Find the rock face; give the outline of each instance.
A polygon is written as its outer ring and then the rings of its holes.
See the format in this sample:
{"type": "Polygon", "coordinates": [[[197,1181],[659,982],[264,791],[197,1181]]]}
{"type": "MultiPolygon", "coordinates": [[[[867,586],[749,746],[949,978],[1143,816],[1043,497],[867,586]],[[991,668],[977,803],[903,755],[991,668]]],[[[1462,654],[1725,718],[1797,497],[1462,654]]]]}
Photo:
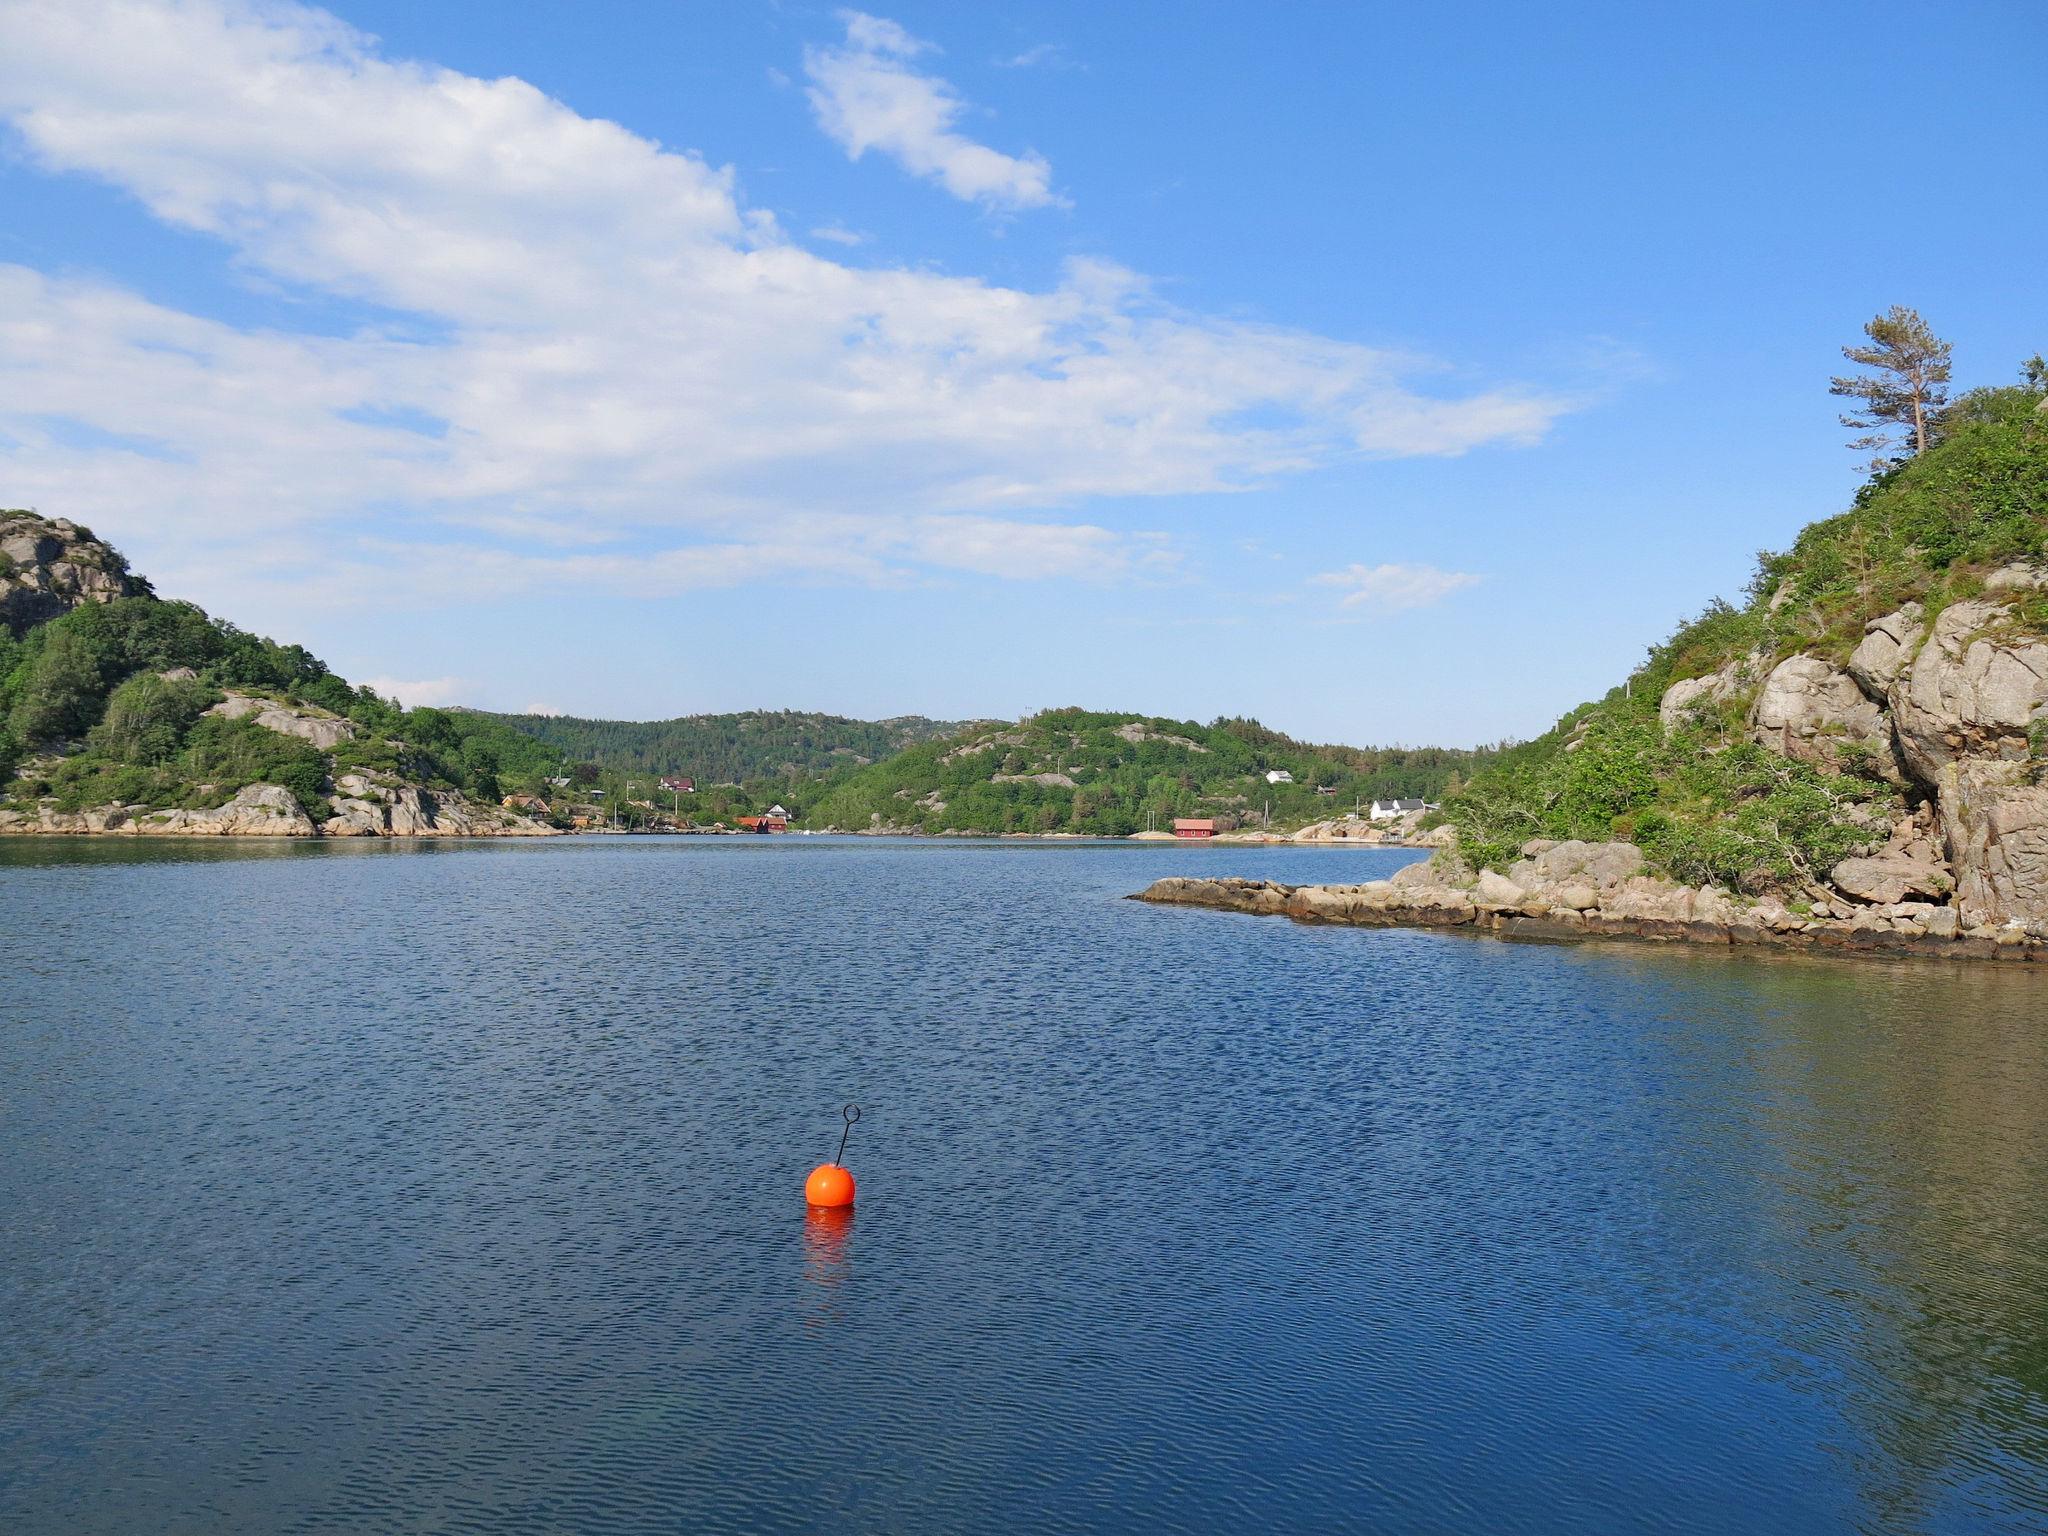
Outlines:
{"type": "Polygon", "coordinates": [[[1964,923],[2017,928],[2033,935],[2048,935],[2048,786],[2030,782],[2021,764],[1970,760],[1946,765],[1937,779],[1942,832],[1956,873],[1958,905],[1964,923]]]}
{"type": "Polygon", "coordinates": [[[552,835],[554,829],[499,806],[479,805],[458,794],[439,794],[408,785],[380,785],[361,774],[347,774],[335,781],[334,815],[320,826],[321,834],[333,837],[459,837],[552,835]]]}
{"type": "Polygon", "coordinates": [[[1868,697],[1851,674],[1817,657],[1798,654],[1779,663],[1764,681],[1750,714],[1751,739],[1784,755],[1834,773],[1862,769],[1903,785],[1904,769],[1896,763],[1889,724],[1882,708],[1868,697]]]}
{"type": "Polygon", "coordinates": [[[270,730],[302,739],[323,751],[331,750],[340,743],[355,738],[356,730],[352,722],[315,707],[282,704],[271,700],[230,691],[224,700],[207,710],[206,714],[233,719],[249,717],[258,725],[270,730]]]}
{"type": "Polygon", "coordinates": [[[1926,643],[1890,686],[1887,695],[1903,757],[1917,779],[1931,784],[1943,768],[1965,757],[2022,763],[2030,756],[2029,729],[2048,714],[2048,641],[2012,634],[2013,611],[2002,603],[1975,600],[1953,603],[1938,616],[1926,643]]]}
{"type": "Polygon", "coordinates": [[[125,561],[112,548],[65,519],[46,519],[27,511],[0,512],[0,619],[17,637],[32,626],[58,617],[83,602],[109,602],[146,591],[145,585],[129,575],[125,561]]]}

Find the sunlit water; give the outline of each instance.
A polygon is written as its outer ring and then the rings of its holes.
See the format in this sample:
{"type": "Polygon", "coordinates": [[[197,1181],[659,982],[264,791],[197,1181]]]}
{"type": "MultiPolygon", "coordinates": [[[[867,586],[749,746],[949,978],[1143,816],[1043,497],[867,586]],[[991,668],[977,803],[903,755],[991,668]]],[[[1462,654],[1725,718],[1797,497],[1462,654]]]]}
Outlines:
{"type": "Polygon", "coordinates": [[[626,839],[454,846],[0,842],[0,1532],[726,1531],[730,1530],[2019,1531],[2048,1529],[2048,985],[2029,969],[1629,947],[1526,946],[1429,933],[1324,929],[1119,900],[1170,871],[1368,879],[1406,856],[1360,851],[626,839]],[[834,1151],[844,1101],[866,1107],[847,1154],[861,1193],[850,1222],[806,1218],[803,1174],[834,1151]]]}

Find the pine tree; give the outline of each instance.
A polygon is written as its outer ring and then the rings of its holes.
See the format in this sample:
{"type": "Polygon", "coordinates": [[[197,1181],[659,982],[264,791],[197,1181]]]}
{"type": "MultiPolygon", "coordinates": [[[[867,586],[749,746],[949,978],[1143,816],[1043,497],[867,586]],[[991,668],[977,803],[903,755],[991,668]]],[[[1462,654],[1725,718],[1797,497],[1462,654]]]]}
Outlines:
{"type": "Polygon", "coordinates": [[[1938,437],[1941,411],[1947,403],[1952,345],[1936,336],[1916,310],[1895,306],[1863,327],[1870,344],[1843,347],[1843,357],[1876,373],[1832,378],[1830,394],[1861,401],[1859,412],[1840,416],[1841,423],[1863,434],[1848,446],[1873,452],[1872,471],[1880,470],[1899,457],[1923,453],[1938,437]]]}

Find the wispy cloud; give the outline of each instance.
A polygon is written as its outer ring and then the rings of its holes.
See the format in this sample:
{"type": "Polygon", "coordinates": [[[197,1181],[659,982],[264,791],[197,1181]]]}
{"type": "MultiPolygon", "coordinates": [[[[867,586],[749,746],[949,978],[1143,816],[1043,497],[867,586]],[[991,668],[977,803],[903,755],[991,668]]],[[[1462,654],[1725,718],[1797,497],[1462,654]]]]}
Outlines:
{"type": "Polygon", "coordinates": [[[894,22],[855,11],[841,11],[846,36],[840,45],[806,49],[804,70],[812,83],[807,93],[821,128],[855,160],[872,150],[890,156],[912,174],[936,182],[955,197],[997,209],[1014,210],[1064,204],[1051,188],[1049,164],[1033,151],[1011,156],[964,136],[955,127],[966,108],[946,80],[917,71],[909,62],[932,48],[894,22]]]}
{"type": "Polygon", "coordinates": [[[830,243],[847,247],[855,247],[865,244],[869,237],[861,232],[855,231],[836,224],[828,224],[811,228],[810,234],[813,238],[830,243]]]}
{"type": "Polygon", "coordinates": [[[1338,605],[1345,608],[1389,612],[1419,608],[1434,604],[1454,592],[1472,586],[1483,578],[1473,573],[1446,571],[1424,564],[1387,563],[1376,565],[1355,563],[1340,570],[1319,574],[1309,579],[1314,585],[1344,589],[1338,605]]]}
{"type": "MultiPolygon", "coordinates": [[[[1422,393],[1414,380],[1441,376],[1430,360],[1171,308],[1137,275],[1104,260],[1074,261],[1059,284],[1037,291],[915,268],[853,267],[801,246],[742,198],[733,173],[575,112],[517,79],[485,80],[380,55],[372,41],[316,10],[252,0],[0,0],[0,112],[34,165],[118,186],[166,224],[219,241],[236,271],[361,316],[352,330],[251,328],[154,302],[110,280],[0,264],[0,465],[15,500],[86,520],[128,543],[169,592],[245,602],[253,571],[276,601],[363,605],[581,586],[654,594],[756,582],[905,583],[948,571],[1024,579],[1145,577],[1173,558],[1172,544],[1073,509],[1118,499],[1234,490],[1356,454],[1445,454],[1536,437],[1566,404],[1536,392],[1422,393]]],[[[856,18],[848,47],[890,58],[891,24],[856,18]]]]}
{"type": "Polygon", "coordinates": [[[1056,43],[1040,43],[1009,56],[994,60],[998,67],[1023,69],[1042,67],[1063,69],[1074,67],[1064,50],[1056,43]]]}

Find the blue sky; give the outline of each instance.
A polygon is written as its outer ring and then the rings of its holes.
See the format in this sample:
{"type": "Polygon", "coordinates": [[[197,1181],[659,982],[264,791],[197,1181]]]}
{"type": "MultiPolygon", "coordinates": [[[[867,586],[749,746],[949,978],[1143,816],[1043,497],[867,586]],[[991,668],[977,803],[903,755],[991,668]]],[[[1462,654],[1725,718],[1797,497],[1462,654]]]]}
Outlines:
{"type": "Polygon", "coordinates": [[[1959,383],[2005,381],[2048,337],[2037,257],[2048,229],[2033,108],[2048,70],[2048,12],[2037,5],[894,5],[863,12],[790,4],[253,4],[0,0],[0,500],[88,522],[176,594],[414,700],[639,717],[754,706],[989,717],[1072,703],[1198,718],[1245,713],[1312,739],[1460,743],[1536,733],[1810,520],[1841,508],[1857,479],[1825,382],[1863,319],[1911,303],[1955,342],[1959,383]]]}

